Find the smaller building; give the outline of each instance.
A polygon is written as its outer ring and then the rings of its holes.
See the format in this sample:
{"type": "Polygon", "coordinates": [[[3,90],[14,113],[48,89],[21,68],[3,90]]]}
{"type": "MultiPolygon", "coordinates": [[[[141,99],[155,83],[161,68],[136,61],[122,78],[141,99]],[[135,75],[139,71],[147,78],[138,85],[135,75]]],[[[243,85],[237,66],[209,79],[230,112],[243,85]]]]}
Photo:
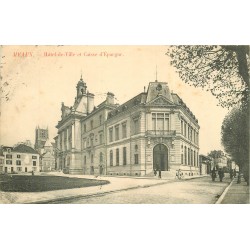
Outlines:
{"type": "Polygon", "coordinates": [[[4,167],[3,169],[4,165],[4,160],[3,149],[4,148],[0,147],[0,173],[3,173],[4,171],[4,167]]]}
{"type": "Polygon", "coordinates": [[[30,172],[35,171],[33,172],[38,172],[40,171],[39,164],[39,155],[37,151],[27,145],[21,144],[14,147],[9,147],[3,146],[1,150],[2,157],[3,161],[3,165],[0,165],[0,170],[1,172],[10,173],[17,173],[30,172]]]}
{"type": "Polygon", "coordinates": [[[214,168],[214,162],[212,158],[208,156],[203,155],[199,155],[200,171],[200,175],[210,174],[212,169],[214,168]]]}
{"type": "Polygon", "coordinates": [[[45,172],[50,171],[51,171],[55,170],[55,163],[54,148],[52,144],[52,143],[49,142],[49,140],[47,140],[44,145],[45,146],[41,149],[40,160],[40,167],[41,171],[45,172]]]}

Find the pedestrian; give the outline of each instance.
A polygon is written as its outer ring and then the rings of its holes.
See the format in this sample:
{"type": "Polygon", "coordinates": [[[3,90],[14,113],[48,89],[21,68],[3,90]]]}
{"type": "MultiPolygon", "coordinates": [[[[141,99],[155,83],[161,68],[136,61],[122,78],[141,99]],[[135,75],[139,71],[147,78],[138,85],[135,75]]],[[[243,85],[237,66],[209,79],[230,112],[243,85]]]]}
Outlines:
{"type": "Polygon", "coordinates": [[[234,168],[233,173],[234,179],[236,176],[236,168],[235,170],[234,168]]]}
{"type": "Polygon", "coordinates": [[[215,181],[216,175],[216,171],[214,167],[211,173],[212,181],[215,181]]]}
{"type": "Polygon", "coordinates": [[[221,183],[222,181],[224,176],[224,172],[222,168],[219,168],[218,173],[220,180],[221,183]]]}
{"type": "Polygon", "coordinates": [[[230,179],[232,180],[234,175],[233,170],[234,169],[230,169],[230,179]]]}
{"type": "Polygon", "coordinates": [[[161,169],[158,165],[158,169],[159,173],[158,177],[161,178],[161,169]]]}
{"type": "Polygon", "coordinates": [[[158,175],[157,174],[157,170],[158,169],[154,168],[154,176],[158,175]]]}

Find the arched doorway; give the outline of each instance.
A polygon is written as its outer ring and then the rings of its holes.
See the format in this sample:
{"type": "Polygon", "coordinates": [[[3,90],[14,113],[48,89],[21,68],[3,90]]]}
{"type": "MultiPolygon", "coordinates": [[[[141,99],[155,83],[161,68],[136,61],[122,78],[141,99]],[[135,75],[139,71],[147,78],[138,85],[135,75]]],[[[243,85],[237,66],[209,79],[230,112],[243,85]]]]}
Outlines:
{"type": "Polygon", "coordinates": [[[168,161],[168,148],[163,144],[158,144],[154,147],[153,152],[153,167],[156,168],[158,168],[157,167],[161,169],[161,171],[167,171],[169,170],[168,161]]]}

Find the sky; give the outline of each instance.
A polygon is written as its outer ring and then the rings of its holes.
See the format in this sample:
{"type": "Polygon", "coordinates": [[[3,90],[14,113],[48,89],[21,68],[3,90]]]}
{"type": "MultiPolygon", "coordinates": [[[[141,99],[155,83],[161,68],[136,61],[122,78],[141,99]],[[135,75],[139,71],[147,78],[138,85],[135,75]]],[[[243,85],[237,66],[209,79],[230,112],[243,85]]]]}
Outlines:
{"type": "Polygon", "coordinates": [[[5,92],[1,94],[0,139],[0,144],[11,146],[21,141],[30,140],[34,143],[36,126],[43,128],[49,127],[50,142],[58,134],[55,126],[61,118],[61,103],[72,107],[76,93],[76,85],[82,75],[83,79],[87,84],[88,90],[95,95],[95,106],[104,100],[107,92],[114,92],[117,103],[121,104],[143,91],[144,87],[148,88],[148,83],[156,79],[156,65],[158,81],[167,82],[171,91],[179,95],[198,119],[200,127],[200,154],[205,154],[214,149],[223,149],[220,142],[220,130],[222,122],[228,110],[219,106],[217,99],[208,92],[183,83],[169,62],[169,57],[165,55],[168,46],[2,46],[0,50],[1,65],[1,85],[5,92]]]}

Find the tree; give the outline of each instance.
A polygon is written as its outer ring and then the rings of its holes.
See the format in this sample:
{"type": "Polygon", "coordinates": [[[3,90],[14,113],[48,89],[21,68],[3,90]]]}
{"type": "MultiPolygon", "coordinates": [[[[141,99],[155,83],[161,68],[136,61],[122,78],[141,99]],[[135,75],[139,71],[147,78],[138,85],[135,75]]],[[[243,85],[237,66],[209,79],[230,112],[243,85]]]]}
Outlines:
{"type": "Polygon", "coordinates": [[[176,68],[177,72],[182,80],[186,83],[194,85],[196,87],[201,87],[212,93],[218,99],[221,106],[229,108],[239,103],[247,104],[249,99],[249,68],[250,64],[249,57],[249,46],[241,46],[234,45],[230,46],[171,46],[166,54],[170,56],[172,65],[176,68]]]}
{"type": "Polygon", "coordinates": [[[219,150],[214,150],[210,151],[211,152],[207,155],[210,157],[214,159],[222,157],[224,155],[223,151],[219,150]]]}
{"type": "Polygon", "coordinates": [[[231,155],[236,164],[239,166],[240,172],[243,172],[249,182],[249,173],[249,120],[248,116],[249,108],[241,105],[233,108],[228,115],[224,118],[221,130],[222,138],[221,140],[226,152],[231,155]]]}

